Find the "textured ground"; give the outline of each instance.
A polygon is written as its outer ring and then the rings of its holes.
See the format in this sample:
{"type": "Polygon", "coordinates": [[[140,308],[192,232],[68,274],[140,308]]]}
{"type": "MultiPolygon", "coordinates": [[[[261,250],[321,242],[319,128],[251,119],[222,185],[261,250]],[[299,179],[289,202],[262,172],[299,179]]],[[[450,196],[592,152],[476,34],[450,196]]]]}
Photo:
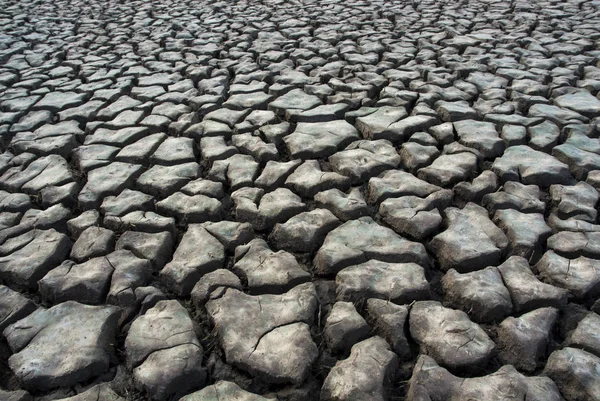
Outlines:
{"type": "Polygon", "coordinates": [[[597,210],[600,186],[600,2],[596,0],[544,1],[168,1],[4,1],[0,5],[0,400],[9,400],[297,401],[600,400],[600,227],[597,210]]]}

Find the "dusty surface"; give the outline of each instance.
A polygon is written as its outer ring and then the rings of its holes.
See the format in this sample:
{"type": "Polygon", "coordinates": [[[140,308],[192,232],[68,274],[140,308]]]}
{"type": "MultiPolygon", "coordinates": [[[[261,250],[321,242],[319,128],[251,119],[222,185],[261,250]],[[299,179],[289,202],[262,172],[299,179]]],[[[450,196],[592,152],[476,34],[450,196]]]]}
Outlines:
{"type": "Polygon", "coordinates": [[[287,401],[600,400],[600,225],[598,218],[600,179],[600,4],[597,0],[540,1],[169,1],[3,1],[0,8],[0,400],[151,401],[287,401]]]}

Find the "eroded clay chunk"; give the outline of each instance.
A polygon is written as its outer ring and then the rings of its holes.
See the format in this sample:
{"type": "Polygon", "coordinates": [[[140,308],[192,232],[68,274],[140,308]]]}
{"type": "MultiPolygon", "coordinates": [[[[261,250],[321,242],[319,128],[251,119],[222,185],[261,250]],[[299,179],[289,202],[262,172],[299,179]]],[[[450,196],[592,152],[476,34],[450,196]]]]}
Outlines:
{"type": "Polygon", "coordinates": [[[552,379],[560,390],[567,400],[592,400],[596,401],[600,399],[600,358],[588,352],[575,348],[567,347],[560,350],[555,351],[550,355],[543,373],[552,379]]]}
{"type": "Polygon", "coordinates": [[[194,325],[185,308],[177,300],[166,300],[159,302],[143,315],[134,320],[125,340],[126,362],[129,369],[133,370],[133,377],[136,387],[146,392],[151,399],[159,401],[176,398],[202,386],[205,381],[206,373],[201,364],[203,359],[202,348],[195,334],[194,325]]]}
{"type": "Polygon", "coordinates": [[[278,248],[287,250],[293,252],[311,252],[320,246],[328,232],[337,227],[340,223],[338,219],[327,209],[315,209],[308,212],[304,212],[292,217],[284,223],[276,224],[269,238],[275,243],[278,248]]]}
{"type": "Polygon", "coordinates": [[[579,298],[596,297],[600,292],[600,261],[582,256],[571,260],[558,255],[552,251],[547,251],[539,262],[535,265],[535,269],[538,273],[541,280],[555,286],[569,290],[570,293],[579,298]]]}
{"type": "Polygon", "coordinates": [[[226,289],[218,298],[210,300],[205,306],[216,328],[220,344],[223,348],[227,362],[234,365],[267,382],[274,383],[302,383],[309,373],[311,366],[318,356],[318,350],[310,335],[310,327],[313,322],[317,308],[317,296],[313,283],[304,283],[281,295],[265,295],[251,296],[232,288],[226,289]]]}
{"type": "Polygon", "coordinates": [[[98,168],[88,172],[87,179],[87,183],[81,191],[78,198],[79,203],[88,209],[100,207],[104,197],[111,195],[117,195],[129,186],[133,184],[134,180],[142,173],[142,166],[133,164],[118,162],[114,162],[106,166],[98,168]]]}
{"type": "Polygon", "coordinates": [[[97,401],[101,400],[110,401],[124,401],[126,400],[113,391],[109,383],[103,383],[96,385],[87,390],[80,393],[74,396],[62,399],[62,401],[97,401]]]}
{"type": "Polygon", "coordinates": [[[40,279],[53,268],[57,266],[67,257],[71,247],[71,242],[66,235],[60,233],[53,229],[48,230],[33,230],[18,237],[8,239],[0,248],[0,272],[4,281],[19,288],[36,288],[38,280],[40,279]]]}
{"type": "Polygon", "coordinates": [[[409,385],[406,401],[443,400],[448,399],[467,400],[471,399],[495,401],[506,401],[514,399],[525,399],[529,401],[562,401],[563,399],[555,383],[547,377],[543,376],[528,377],[521,374],[511,365],[505,365],[494,373],[481,377],[467,378],[457,377],[438,365],[434,359],[422,354],[417,361],[409,385]]]}
{"type": "Polygon", "coordinates": [[[424,268],[416,263],[390,263],[377,260],[368,260],[367,262],[344,268],[336,275],[337,298],[341,300],[349,300],[356,303],[365,298],[374,298],[385,299],[397,303],[410,303],[417,300],[424,300],[429,298],[429,284],[426,279],[424,268]]]}
{"type": "Polygon", "coordinates": [[[30,300],[18,292],[12,290],[4,285],[0,285],[0,333],[8,326],[25,317],[37,309],[36,305],[30,300]]]}
{"type": "Polygon", "coordinates": [[[547,154],[533,149],[524,145],[510,147],[505,151],[502,157],[496,159],[493,164],[492,169],[503,181],[520,181],[524,184],[534,184],[544,187],[548,187],[553,184],[569,184],[573,182],[573,178],[570,173],[568,166],[555,158],[547,154]]]}
{"type": "Polygon", "coordinates": [[[381,337],[375,336],[355,344],[352,348],[348,358],[336,363],[327,376],[321,390],[320,401],[381,400],[386,399],[386,387],[391,381],[398,364],[397,356],[390,350],[390,346],[381,337]]]}
{"type": "Polygon", "coordinates": [[[489,218],[485,209],[473,203],[468,203],[463,209],[449,208],[445,209],[447,230],[434,237],[430,244],[430,248],[437,257],[443,270],[453,268],[460,272],[467,272],[481,269],[487,266],[499,264],[503,253],[509,244],[508,238],[489,218]]]}
{"type": "Polygon", "coordinates": [[[244,245],[236,247],[234,262],[232,270],[246,281],[251,293],[259,294],[266,293],[279,293],[284,292],[300,284],[310,280],[310,274],[301,268],[295,257],[291,254],[282,250],[275,252],[271,250],[266,242],[262,238],[257,238],[244,245]]]}
{"type": "Polygon", "coordinates": [[[179,399],[179,401],[221,401],[225,400],[238,401],[268,401],[269,399],[263,397],[246,391],[233,382],[221,380],[210,386],[208,386],[201,390],[187,395],[179,399]]]}
{"type": "Polygon", "coordinates": [[[407,336],[408,320],[409,309],[408,305],[398,305],[386,300],[372,298],[367,301],[367,318],[376,333],[387,341],[391,345],[392,349],[401,359],[405,360],[411,358],[411,351],[407,336]]]}
{"type": "Polygon", "coordinates": [[[323,335],[328,348],[334,353],[347,352],[358,342],[368,337],[370,329],[367,323],[359,313],[351,302],[346,302],[338,301],[333,306],[327,318],[324,329],[323,335]]]}
{"type": "Polygon", "coordinates": [[[496,267],[488,267],[483,270],[461,274],[452,268],[446,273],[442,279],[442,284],[444,292],[444,300],[445,304],[454,308],[460,309],[467,313],[474,321],[482,323],[497,321],[509,315],[512,311],[512,304],[510,294],[503,282],[503,278],[496,267]]]}
{"type": "Polygon", "coordinates": [[[501,274],[504,284],[507,288],[510,294],[515,312],[520,313],[543,307],[551,307],[560,308],[566,305],[568,293],[566,290],[540,281],[531,270],[527,260],[522,257],[516,256],[512,256],[497,268],[501,274]]]}
{"type": "Polygon", "coordinates": [[[480,326],[472,322],[464,312],[443,307],[438,301],[421,301],[414,304],[410,312],[410,333],[421,348],[421,352],[431,356],[442,365],[452,369],[473,369],[486,364],[491,357],[495,349],[495,344],[480,326]]]}
{"type": "Polygon", "coordinates": [[[47,390],[57,387],[66,387],[87,380],[108,370],[116,334],[119,315],[119,309],[112,306],[88,306],[72,301],[68,301],[48,309],[39,309],[30,315],[6,328],[3,333],[14,354],[8,360],[10,368],[27,388],[38,390],[47,390]]]}
{"type": "Polygon", "coordinates": [[[600,357],[600,315],[590,311],[578,324],[576,328],[570,333],[565,342],[565,345],[571,346],[583,349],[600,357]]]}
{"type": "Polygon", "coordinates": [[[546,307],[542,308],[523,314],[517,318],[513,317],[509,317],[500,323],[498,330],[498,354],[500,359],[503,363],[515,366],[517,369],[529,372],[533,371],[542,363],[542,359],[546,356],[546,350],[547,346],[551,340],[551,331],[558,317],[558,309],[546,307]]]}
{"type": "Polygon", "coordinates": [[[225,259],[225,247],[205,228],[198,224],[190,224],[175,252],[171,261],[164,266],[160,273],[160,278],[170,289],[178,294],[188,296],[197,281],[204,275],[222,267],[225,259]]]}
{"type": "Polygon", "coordinates": [[[351,181],[357,183],[367,181],[371,177],[376,176],[386,170],[394,168],[399,165],[401,160],[399,155],[389,141],[385,140],[370,141],[366,140],[360,140],[352,143],[342,151],[336,153],[329,158],[332,169],[340,174],[350,177],[351,181]]]}
{"type": "Polygon", "coordinates": [[[422,266],[428,266],[429,262],[427,254],[422,244],[407,240],[398,235],[392,230],[377,224],[371,217],[364,217],[357,220],[348,221],[332,231],[326,237],[323,245],[318,251],[314,260],[315,269],[318,274],[326,275],[333,274],[350,265],[364,262],[370,259],[374,259],[397,263],[416,263],[422,266]]]}

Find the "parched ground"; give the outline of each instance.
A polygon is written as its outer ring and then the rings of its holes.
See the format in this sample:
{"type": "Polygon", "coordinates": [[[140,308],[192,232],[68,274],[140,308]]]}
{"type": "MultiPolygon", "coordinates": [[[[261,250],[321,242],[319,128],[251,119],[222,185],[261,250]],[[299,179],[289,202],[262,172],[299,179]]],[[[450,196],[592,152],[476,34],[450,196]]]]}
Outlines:
{"type": "Polygon", "coordinates": [[[598,213],[600,175],[600,0],[538,1],[358,1],[328,0],[197,1],[3,0],[0,9],[0,401],[51,401],[313,401],[587,401],[600,400],[600,228],[598,213]]]}

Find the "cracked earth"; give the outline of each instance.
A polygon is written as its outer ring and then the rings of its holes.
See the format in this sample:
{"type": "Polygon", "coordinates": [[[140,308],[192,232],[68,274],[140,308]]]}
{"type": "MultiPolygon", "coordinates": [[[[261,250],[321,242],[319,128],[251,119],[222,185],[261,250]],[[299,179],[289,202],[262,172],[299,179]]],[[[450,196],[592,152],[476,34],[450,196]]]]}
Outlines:
{"type": "Polygon", "coordinates": [[[329,0],[192,1],[4,0],[0,10],[0,399],[4,401],[225,401],[467,401],[600,401],[600,224],[598,216],[600,181],[600,8],[599,0],[499,1],[492,0],[356,1],[329,0]]]}

